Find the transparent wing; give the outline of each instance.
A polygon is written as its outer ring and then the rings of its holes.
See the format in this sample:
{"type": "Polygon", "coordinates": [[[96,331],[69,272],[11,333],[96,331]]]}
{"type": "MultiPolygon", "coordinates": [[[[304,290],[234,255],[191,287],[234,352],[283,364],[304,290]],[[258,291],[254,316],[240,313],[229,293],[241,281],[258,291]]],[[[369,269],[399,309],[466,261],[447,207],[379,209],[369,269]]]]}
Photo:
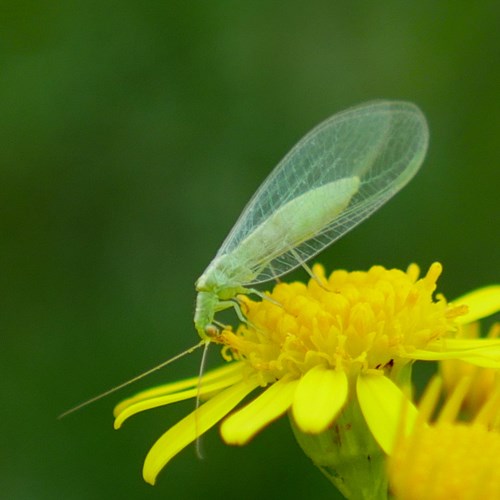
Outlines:
{"type": "MultiPolygon", "coordinates": [[[[317,188],[342,179],[358,177],[359,187],[343,211],[327,222],[306,241],[284,242],[282,247],[273,242],[271,251],[266,251],[266,241],[262,242],[262,250],[249,255],[245,253],[242,266],[253,271],[242,285],[250,285],[273,279],[290,271],[312,257],[350,230],[376,210],[404,186],[415,175],[423,160],[428,146],[428,130],[425,118],[421,111],[412,103],[393,101],[376,101],[363,104],[334,115],[316,127],[300,140],[271,173],[252,197],[218,252],[217,257],[227,254],[238,254],[238,249],[260,227],[282,207],[293,200],[293,213],[287,213],[287,228],[301,221],[302,214],[322,207],[311,206],[307,196],[301,196],[317,188]]],[[[234,276],[234,281],[238,283],[238,276],[234,276]]]]}

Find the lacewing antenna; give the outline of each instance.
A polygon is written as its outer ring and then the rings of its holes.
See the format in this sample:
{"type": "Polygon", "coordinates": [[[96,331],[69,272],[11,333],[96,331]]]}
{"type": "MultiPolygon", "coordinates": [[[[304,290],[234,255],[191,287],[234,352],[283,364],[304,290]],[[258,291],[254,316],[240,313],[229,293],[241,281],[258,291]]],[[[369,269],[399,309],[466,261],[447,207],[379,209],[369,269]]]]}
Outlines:
{"type": "Polygon", "coordinates": [[[77,405],[60,414],[56,419],[61,419],[115,392],[159,370],[185,356],[193,352],[197,349],[206,344],[207,340],[202,340],[197,344],[152,368],[124,382],[77,405]]]}

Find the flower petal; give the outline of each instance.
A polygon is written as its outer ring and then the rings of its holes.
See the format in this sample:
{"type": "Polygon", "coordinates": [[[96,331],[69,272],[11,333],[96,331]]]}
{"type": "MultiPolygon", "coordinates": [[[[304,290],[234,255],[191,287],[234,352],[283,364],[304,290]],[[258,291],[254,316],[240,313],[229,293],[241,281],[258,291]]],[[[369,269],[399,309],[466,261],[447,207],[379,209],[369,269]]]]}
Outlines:
{"type": "MultiPolygon", "coordinates": [[[[125,407],[125,405],[120,405],[124,409],[119,413],[115,413],[114,429],[119,429],[125,420],[134,415],[140,412],[188,399],[199,397],[209,394],[214,394],[228,387],[236,384],[242,380],[242,374],[240,370],[233,373],[229,373],[225,378],[216,379],[211,382],[207,383],[202,382],[200,386],[179,392],[171,394],[139,400],[139,395],[130,398],[138,401],[125,407]]],[[[145,391],[148,396],[151,391],[145,391]]]]}
{"type": "Polygon", "coordinates": [[[328,369],[318,365],[318,366],[308,371],[300,380],[294,396],[292,407],[292,412],[296,423],[300,430],[307,433],[317,434],[323,432],[331,423],[345,404],[348,393],[348,381],[345,372],[328,369]]]}
{"type": "Polygon", "coordinates": [[[453,301],[453,304],[466,304],[469,309],[468,313],[455,319],[457,322],[463,324],[472,322],[488,316],[500,311],[500,285],[493,285],[481,288],[462,296],[459,298],[453,301]]]}
{"type": "Polygon", "coordinates": [[[451,359],[464,361],[479,366],[487,368],[500,368],[500,339],[493,339],[483,338],[481,339],[446,339],[444,347],[442,343],[430,344],[428,349],[418,349],[413,351],[407,355],[408,358],[429,361],[447,360],[451,359]]]}
{"type": "MultiPolygon", "coordinates": [[[[167,384],[142,391],[137,394],[122,401],[115,407],[113,413],[115,417],[128,407],[136,403],[157,397],[171,395],[176,393],[180,395],[182,390],[200,387],[200,394],[209,392],[205,389],[211,384],[223,380],[228,380],[237,374],[241,377],[242,370],[244,369],[244,363],[240,362],[235,362],[210,371],[203,375],[201,379],[201,383],[199,383],[200,377],[198,376],[167,384]]],[[[181,395],[177,401],[187,399],[181,395]]],[[[232,385],[231,382],[226,385],[232,385]]],[[[170,402],[175,402],[175,399],[170,402]]]]}
{"type": "Polygon", "coordinates": [[[408,400],[399,387],[386,377],[378,374],[365,374],[359,376],[357,380],[357,394],[360,406],[368,426],[373,435],[386,454],[391,453],[403,420],[405,427],[405,434],[411,430],[417,417],[417,408],[408,400]]]}
{"type": "Polygon", "coordinates": [[[273,384],[255,399],[240,410],[226,419],[222,424],[220,429],[223,439],[229,444],[233,444],[242,445],[246,443],[267,424],[279,417],[287,411],[292,403],[294,394],[298,381],[283,378],[273,384]]]}
{"type": "Polygon", "coordinates": [[[182,420],[172,427],[157,440],[146,457],[143,469],[143,476],[145,481],[151,484],[155,483],[158,474],[171,458],[218,422],[239,403],[242,399],[259,385],[259,381],[255,378],[251,380],[246,380],[226,389],[209,400],[182,420]]]}

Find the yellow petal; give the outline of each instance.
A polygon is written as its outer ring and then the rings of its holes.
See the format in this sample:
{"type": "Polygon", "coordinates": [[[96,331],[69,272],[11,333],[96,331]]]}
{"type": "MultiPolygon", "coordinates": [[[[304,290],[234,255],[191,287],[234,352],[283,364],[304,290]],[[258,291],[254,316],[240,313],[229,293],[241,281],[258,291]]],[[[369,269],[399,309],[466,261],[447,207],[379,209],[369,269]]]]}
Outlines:
{"type": "MultiPolygon", "coordinates": [[[[213,383],[220,388],[222,381],[227,381],[226,387],[231,385],[241,378],[244,364],[240,362],[235,362],[203,374],[201,384],[198,376],[183,380],[163,385],[142,391],[137,394],[122,401],[115,407],[113,413],[115,417],[124,411],[128,407],[147,400],[159,397],[174,395],[178,395],[178,400],[173,397],[170,403],[187,399],[181,391],[200,387],[200,395],[209,393],[213,383]]],[[[196,393],[194,396],[187,397],[196,397],[196,393]]]]}
{"type": "Polygon", "coordinates": [[[289,408],[293,400],[293,395],[295,391],[298,381],[283,378],[273,384],[254,400],[238,411],[229,417],[222,423],[220,431],[223,438],[228,444],[233,444],[242,445],[246,443],[267,424],[276,419],[286,412],[289,408]]]}
{"type": "Polygon", "coordinates": [[[125,420],[134,415],[140,412],[188,399],[199,397],[209,394],[214,394],[228,387],[236,384],[242,380],[242,373],[238,371],[223,378],[215,380],[209,383],[202,383],[201,387],[197,387],[172,394],[168,394],[163,396],[146,399],[127,406],[119,413],[115,415],[114,428],[119,429],[125,420]]]}
{"type": "Polygon", "coordinates": [[[371,432],[385,453],[390,454],[392,450],[403,420],[405,433],[411,430],[417,417],[417,409],[406,397],[397,385],[384,376],[377,374],[366,374],[358,376],[357,383],[357,396],[364,417],[371,432]]]}
{"type": "Polygon", "coordinates": [[[428,350],[443,351],[447,351],[451,350],[460,352],[461,351],[468,351],[472,349],[492,349],[500,347],[500,338],[492,337],[484,337],[480,338],[449,338],[442,340],[437,340],[430,343],[427,345],[428,350]]]}
{"type": "Polygon", "coordinates": [[[444,344],[439,342],[434,344],[430,344],[426,350],[420,349],[415,350],[407,355],[408,358],[427,361],[449,360],[451,359],[464,361],[479,366],[487,368],[500,368],[500,339],[493,339],[484,338],[482,339],[446,339],[444,344]]]}
{"type": "Polygon", "coordinates": [[[154,485],[158,474],[171,458],[222,419],[229,412],[248,394],[258,386],[258,381],[254,379],[244,381],[225,390],[212,398],[171,428],[158,439],[149,452],[145,460],[143,471],[144,481],[154,485]]]}
{"type": "Polygon", "coordinates": [[[492,285],[490,286],[484,287],[471,292],[453,301],[454,305],[464,304],[468,306],[469,310],[467,314],[461,316],[456,319],[457,322],[463,324],[472,322],[488,316],[500,311],[500,285],[492,285]]]}
{"type": "Polygon", "coordinates": [[[320,366],[317,366],[306,373],[300,380],[294,396],[292,407],[292,412],[296,423],[300,430],[307,433],[317,434],[323,432],[332,422],[344,405],[348,394],[348,382],[346,374],[341,371],[330,370],[320,366]]]}
{"type": "Polygon", "coordinates": [[[480,367],[487,368],[500,369],[500,349],[498,347],[494,349],[490,348],[490,349],[473,350],[461,353],[460,357],[456,358],[460,360],[480,367]]]}

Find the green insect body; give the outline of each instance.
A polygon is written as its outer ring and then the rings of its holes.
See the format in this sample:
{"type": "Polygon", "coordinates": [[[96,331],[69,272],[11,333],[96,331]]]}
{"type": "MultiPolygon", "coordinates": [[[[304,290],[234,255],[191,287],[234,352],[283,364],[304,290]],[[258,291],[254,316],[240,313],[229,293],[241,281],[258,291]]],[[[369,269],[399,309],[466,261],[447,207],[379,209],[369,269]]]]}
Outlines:
{"type": "Polygon", "coordinates": [[[214,315],[227,307],[236,307],[235,296],[255,291],[254,285],[280,277],[308,260],[370,215],[410,181],[422,164],[428,146],[428,130],[425,117],[417,107],[410,103],[394,101],[379,101],[364,104],[334,115],[307,134],[274,169],[252,198],[211,263],[196,282],[197,298],[194,322],[200,337],[207,341],[216,340],[217,328],[214,324],[214,315]]]}

